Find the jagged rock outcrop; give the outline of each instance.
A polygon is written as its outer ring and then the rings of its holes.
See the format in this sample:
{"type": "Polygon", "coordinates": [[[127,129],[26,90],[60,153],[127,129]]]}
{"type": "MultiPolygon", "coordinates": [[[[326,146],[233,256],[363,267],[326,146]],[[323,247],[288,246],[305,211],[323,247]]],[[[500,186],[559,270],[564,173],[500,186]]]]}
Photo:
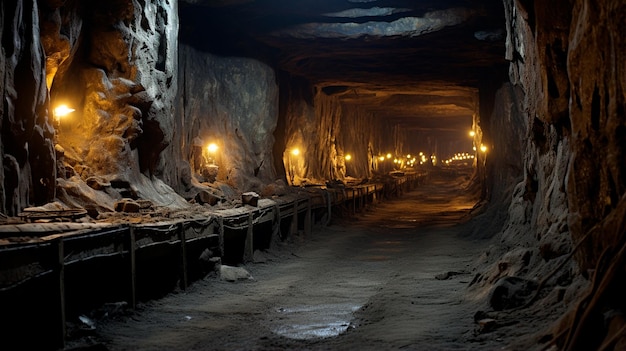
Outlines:
{"type": "Polygon", "coordinates": [[[2,40],[2,50],[0,54],[0,96],[4,100],[0,107],[1,139],[0,180],[0,212],[15,215],[25,207],[32,204],[41,205],[53,199],[55,195],[55,158],[52,137],[53,133],[51,116],[48,110],[48,100],[44,67],[45,55],[40,45],[39,10],[37,2],[17,0],[0,5],[0,20],[3,25],[0,29],[0,36],[2,40]]]}
{"type": "MultiPolygon", "coordinates": [[[[626,118],[624,88],[626,81],[623,64],[626,47],[621,24],[626,15],[626,5],[618,1],[597,1],[577,0],[550,2],[504,1],[507,20],[507,45],[506,58],[511,61],[509,76],[514,88],[509,95],[518,105],[525,122],[512,129],[491,124],[486,132],[516,131],[525,142],[523,153],[523,178],[515,187],[504,228],[497,238],[499,243],[489,250],[486,260],[493,263],[478,280],[495,281],[500,277],[514,275],[526,276],[541,282],[539,289],[586,278],[592,282],[586,291],[580,289],[584,282],[571,285],[570,297],[578,294],[581,304],[569,304],[570,311],[554,329],[541,335],[543,341],[552,341],[561,349],[598,349],[603,342],[609,347],[625,342],[617,330],[625,325],[619,314],[623,312],[623,286],[626,227],[622,218],[625,210],[624,197],[626,182],[623,163],[626,144],[623,137],[626,118]],[[568,262],[568,253],[576,259],[568,262]]],[[[491,174],[497,174],[506,167],[506,161],[493,159],[491,174]]],[[[494,137],[495,147],[506,147],[507,141],[494,137]]],[[[500,95],[496,100],[496,106],[510,104],[500,95]]]]}
{"type": "Polygon", "coordinates": [[[182,205],[186,202],[154,176],[162,172],[160,153],[171,142],[176,81],[178,24],[177,2],[119,0],[103,2],[66,2],[49,0],[45,1],[18,1],[2,5],[3,33],[3,49],[2,64],[4,75],[1,94],[6,102],[2,111],[3,177],[3,190],[2,212],[14,215],[25,207],[50,202],[57,196],[70,207],[95,206],[103,210],[111,210],[116,199],[128,195],[150,199],[158,204],[182,205]],[[65,119],[53,114],[54,107],[65,103],[76,111],[65,119]],[[93,191],[85,182],[94,176],[114,185],[93,191]],[[116,184],[127,184],[121,189],[115,188],[116,184]]]}

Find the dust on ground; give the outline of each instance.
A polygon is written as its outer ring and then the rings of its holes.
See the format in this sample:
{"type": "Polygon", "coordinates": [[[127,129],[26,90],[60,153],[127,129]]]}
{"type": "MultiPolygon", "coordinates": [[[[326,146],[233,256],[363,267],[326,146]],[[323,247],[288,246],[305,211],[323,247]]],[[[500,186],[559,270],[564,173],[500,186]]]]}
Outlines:
{"type": "Polygon", "coordinates": [[[265,262],[245,265],[253,279],[232,283],[210,276],[195,283],[185,291],[173,293],[162,299],[142,304],[130,315],[104,320],[97,326],[98,338],[108,350],[428,350],[496,350],[505,347],[510,340],[494,335],[477,335],[474,315],[485,303],[467,293],[467,287],[472,278],[472,263],[484,247],[486,242],[461,236],[464,219],[477,200],[464,191],[464,182],[459,179],[433,177],[425,184],[399,198],[383,202],[356,216],[334,220],[330,227],[319,227],[307,238],[295,236],[263,255],[265,262]]]}

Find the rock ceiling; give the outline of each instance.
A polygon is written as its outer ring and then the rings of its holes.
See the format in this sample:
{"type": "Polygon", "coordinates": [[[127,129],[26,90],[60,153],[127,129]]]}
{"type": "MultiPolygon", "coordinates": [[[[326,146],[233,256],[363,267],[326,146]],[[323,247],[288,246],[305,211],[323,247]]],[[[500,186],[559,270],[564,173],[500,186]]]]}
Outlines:
{"type": "Polygon", "coordinates": [[[181,41],[201,49],[224,55],[242,55],[256,57],[293,76],[303,77],[330,95],[339,96],[345,104],[356,106],[408,129],[465,135],[478,108],[478,88],[489,81],[503,79],[508,66],[504,59],[504,13],[501,0],[451,0],[255,0],[183,0],[180,5],[181,23],[181,41]]]}

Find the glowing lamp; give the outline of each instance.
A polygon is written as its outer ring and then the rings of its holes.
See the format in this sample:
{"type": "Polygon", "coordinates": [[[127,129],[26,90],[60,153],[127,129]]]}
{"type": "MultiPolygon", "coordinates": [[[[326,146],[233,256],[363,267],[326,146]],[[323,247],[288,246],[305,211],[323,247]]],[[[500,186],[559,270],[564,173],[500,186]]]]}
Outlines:
{"type": "Polygon", "coordinates": [[[291,150],[291,154],[295,156],[298,156],[300,154],[300,150],[297,148],[295,148],[291,150]]]}
{"type": "Polygon", "coordinates": [[[75,109],[70,108],[66,105],[60,105],[54,109],[53,112],[55,119],[60,120],[60,118],[66,116],[71,113],[75,111],[75,109]]]}
{"type": "Polygon", "coordinates": [[[391,153],[388,153],[386,156],[387,159],[390,159],[392,157],[391,153]]]}
{"type": "Polygon", "coordinates": [[[218,150],[218,146],[214,143],[210,143],[207,147],[207,151],[210,153],[214,153],[218,150]]]}
{"type": "Polygon", "coordinates": [[[346,154],[348,155],[344,155],[346,156],[344,157],[346,161],[350,161],[352,157],[351,156],[350,154],[346,154]]]}
{"type": "Polygon", "coordinates": [[[471,137],[474,137],[475,135],[475,131],[471,130],[469,133],[470,138],[471,137]]]}
{"type": "Polygon", "coordinates": [[[480,148],[481,152],[485,153],[487,150],[487,146],[483,145],[481,145],[480,148]]]}
{"type": "Polygon", "coordinates": [[[380,156],[378,159],[380,160],[378,161],[384,161],[385,159],[385,157],[384,156],[380,156]]]}
{"type": "Polygon", "coordinates": [[[406,157],[407,159],[411,159],[411,155],[409,153],[406,157]]]}

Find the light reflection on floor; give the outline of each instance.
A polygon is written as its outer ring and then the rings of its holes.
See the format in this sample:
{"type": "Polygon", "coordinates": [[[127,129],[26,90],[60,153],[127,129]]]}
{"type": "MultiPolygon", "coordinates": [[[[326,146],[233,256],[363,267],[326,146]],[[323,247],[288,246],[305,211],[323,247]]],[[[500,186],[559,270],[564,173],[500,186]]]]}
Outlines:
{"type": "Polygon", "coordinates": [[[347,331],[350,326],[354,313],[363,306],[352,303],[335,303],[337,304],[307,305],[303,305],[291,307],[276,308],[275,325],[271,328],[274,333],[287,338],[301,340],[306,340],[327,338],[336,336],[347,331]]]}

